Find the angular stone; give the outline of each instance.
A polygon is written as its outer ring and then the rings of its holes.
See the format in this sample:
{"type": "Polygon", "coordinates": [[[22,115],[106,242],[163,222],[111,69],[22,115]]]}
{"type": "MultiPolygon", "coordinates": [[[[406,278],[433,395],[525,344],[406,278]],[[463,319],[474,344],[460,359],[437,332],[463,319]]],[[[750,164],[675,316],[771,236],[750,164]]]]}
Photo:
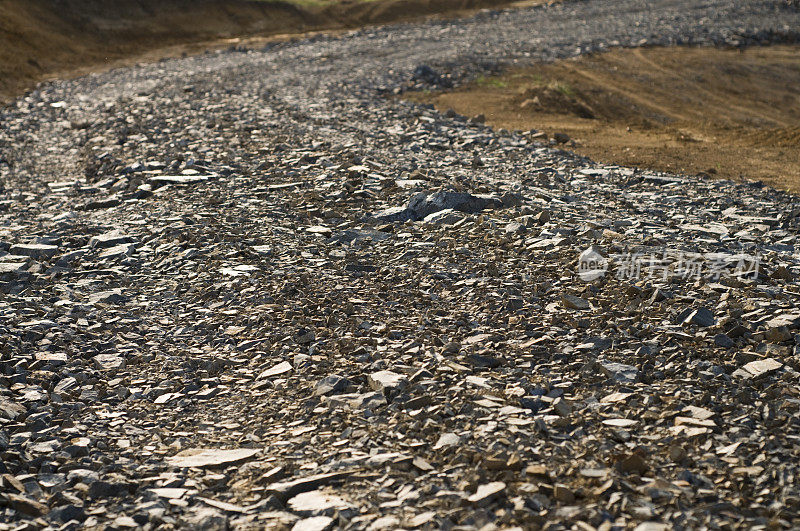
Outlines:
{"type": "Polygon", "coordinates": [[[193,529],[205,531],[225,531],[229,528],[228,517],[217,509],[202,506],[200,507],[193,507],[187,514],[181,515],[182,527],[189,529],[193,529]]]}
{"type": "Polygon", "coordinates": [[[207,181],[214,176],[210,175],[203,175],[196,174],[192,175],[160,175],[154,176],[149,179],[150,182],[156,185],[179,184],[177,185],[188,184],[194,184],[207,181]]]}
{"type": "Polygon", "coordinates": [[[58,254],[59,249],[56,245],[34,244],[18,244],[13,246],[8,250],[12,255],[25,256],[38,260],[48,259],[58,254]]]}
{"type": "Polygon", "coordinates": [[[129,256],[133,253],[135,249],[135,245],[131,244],[124,244],[111,247],[106,249],[101,252],[98,257],[101,259],[108,259],[119,258],[129,256]]]}
{"type": "Polygon", "coordinates": [[[100,354],[92,358],[97,369],[103,371],[108,371],[113,372],[125,369],[126,367],[126,362],[123,357],[112,354],[100,354]]]}
{"type": "Polygon", "coordinates": [[[292,371],[293,367],[288,361],[283,361],[264,371],[258,376],[258,379],[262,379],[269,378],[276,376],[282,375],[292,371]]]}
{"type": "Polygon", "coordinates": [[[319,516],[324,515],[331,516],[335,511],[339,510],[348,509],[352,507],[349,503],[337,495],[316,490],[300,493],[288,500],[287,507],[293,512],[302,516],[319,516]]]}
{"type": "Polygon", "coordinates": [[[392,372],[393,371],[383,370],[368,375],[367,380],[369,385],[374,391],[386,393],[390,393],[399,390],[407,384],[408,378],[404,375],[392,372]]]}
{"type": "Polygon", "coordinates": [[[787,326],[776,326],[768,329],[765,334],[765,339],[772,343],[782,343],[790,341],[794,338],[792,334],[787,326]]]}
{"type": "Polygon", "coordinates": [[[575,502],[575,495],[571,489],[565,485],[556,483],[553,489],[553,498],[560,502],[569,504],[575,502]]]}
{"type": "Polygon", "coordinates": [[[585,310],[590,308],[590,303],[586,300],[582,298],[566,293],[562,293],[561,298],[562,305],[567,308],[577,310],[585,310]]]}
{"type": "Polygon", "coordinates": [[[122,481],[107,481],[99,480],[92,483],[89,488],[88,495],[90,499],[104,499],[129,495],[132,491],[136,489],[136,484],[122,481]]]}
{"type": "Polygon", "coordinates": [[[25,262],[0,262],[0,275],[8,274],[9,275],[19,275],[25,272],[25,270],[29,265],[25,262]]]}
{"type": "Polygon", "coordinates": [[[66,395],[70,394],[78,388],[78,381],[73,377],[68,377],[59,381],[53,389],[53,392],[59,395],[66,395]]]}
{"type": "Polygon", "coordinates": [[[130,244],[136,242],[133,237],[123,234],[118,231],[112,231],[96,236],[92,237],[89,241],[90,248],[95,249],[102,249],[115,247],[124,244],[130,244]]]}
{"type": "Polygon", "coordinates": [[[614,380],[619,383],[634,383],[638,377],[638,369],[633,366],[615,362],[599,362],[599,366],[602,372],[609,378],[614,380]]]}
{"type": "Polygon", "coordinates": [[[37,517],[46,513],[49,508],[44,504],[26,496],[10,492],[5,494],[8,506],[14,510],[29,516],[37,517]]]}
{"type": "Polygon", "coordinates": [[[66,523],[72,520],[82,522],[86,520],[87,516],[84,511],[83,507],[77,505],[69,504],[57,507],[51,510],[48,514],[48,518],[54,520],[66,523]]]}
{"type": "Polygon", "coordinates": [[[13,420],[24,414],[26,410],[24,406],[2,396],[0,396],[0,418],[11,420],[13,420]]]}
{"type": "Polygon", "coordinates": [[[88,300],[90,305],[105,304],[121,304],[128,301],[128,297],[123,295],[120,289],[110,290],[97,293],[90,296],[88,300]]]}
{"type": "Polygon", "coordinates": [[[349,386],[350,382],[344,377],[337,375],[329,375],[321,380],[316,384],[314,392],[315,396],[323,396],[325,395],[339,393],[343,391],[349,386]]]}
{"type": "Polygon", "coordinates": [[[332,517],[326,516],[318,516],[314,517],[310,517],[299,520],[292,526],[291,531],[327,531],[333,528],[335,521],[332,517]]]}
{"type": "Polygon", "coordinates": [[[433,448],[434,450],[439,449],[444,447],[457,446],[461,444],[461,438],[457,434],[453,433],[443,433],[439,438],[433,448]]]}
{"type": "Polygon", "coordinates": [[[484,505],[505,491],[506,487],[505,483],[501,481],[497,481],[486,484],[479,485],[474,495],[469,496],[467,500],[471,503],[478,505],[484,505]]]}
{"type": "Polygon", "coordinates": [[[311,491],[317,489],[321,486],[327,485],[347,478],[352,472],[333,472],[308,476],[286,481],[273,483],[266,487],[266,492],[274,495],[284,502],[300,493],[311,491]]]}
{"type": "Polygon", "coordinates": [[[261,450],[252,448],[230,449],[210,449],[197,448],[184,450],[172,457],[167,458],[166,461],[169,465],[177,467],[210,468],[234,465],[248,460],[258,454],[261,450]]]}
{"type": "Polygon", "coordinates": [[[616,418],[612,419],[608,419],[601,421],[604,425],[613,427],[618,428],[628,428],[637,425],[638,421],[633,419],[616,418]]]}
{"type": "Polygon", "coordinates": [[[733,375],[738,377],[747,378],[758,378],[769,374],[782,368],[784,365],[773,358],[764,358],[766,359],[756,360],[748,363],[741,368],[734,371],[733,375]]]}
{"type": "Polygon", "coordinates": [[[725,348],[730,348],[735,345],[734,341],[726,334],[717,334],[714,338],[714,344],[720,347],[725,348]]]}
{"type": "Polygon", "coordinates": [[[431,213],[422,220],[426,223],[442,225],[452,225],[464,219],[465,214],[452,209],[445,209],[440,211],[431,213]]]}
{"type": "Polygon", "coordinates": [[[710,327],[715,325],[716,321],[712,312],[706,308],[701,307],[693,310],[683,319],[682,324],[692,324],[703,327],[710,327]]]}

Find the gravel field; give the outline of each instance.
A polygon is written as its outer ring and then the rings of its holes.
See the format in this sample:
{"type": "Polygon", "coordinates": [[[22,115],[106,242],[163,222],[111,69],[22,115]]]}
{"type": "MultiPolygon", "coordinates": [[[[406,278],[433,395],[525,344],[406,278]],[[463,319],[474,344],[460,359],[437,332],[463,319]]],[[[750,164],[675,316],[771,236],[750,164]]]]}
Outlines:
{"type": "Polygon", "coordinates": [[[783,1],[590,0],[479,15],[471,19],[364,29],[350,34],[172,60],[45,85],[0,113],[0,529],[76,528],[481,529],[772,529],[800,527],[800,285],[800,200],[757,183],[709,181],[596,164],[521,134],[492,130],[475,120],[392,98],[406,89],[443,87],[513,64],[572,56],[617,46],[685,44],[739,46],[798,41],[800,10],[783,1]]]}

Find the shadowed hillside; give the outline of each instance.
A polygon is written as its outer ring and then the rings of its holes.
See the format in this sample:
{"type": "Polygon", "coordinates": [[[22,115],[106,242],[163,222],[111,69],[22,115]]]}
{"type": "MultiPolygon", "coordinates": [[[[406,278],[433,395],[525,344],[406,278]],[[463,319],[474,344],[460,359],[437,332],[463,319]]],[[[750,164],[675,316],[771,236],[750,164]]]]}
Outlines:
{"type": "Polygon", "coordinates": [[[0,101],[10,98],[40,81],[113,64],[121,59],[139,56],[148,52],[180,44],[200,43],[237,36],[271,35],[321,30],[333,30],[403,20],[440,13],[450,13],[508,3],[501,0],[395,0],[327,2],[314,0],[297,2],[237,0],[0,0],[0,101]]]}

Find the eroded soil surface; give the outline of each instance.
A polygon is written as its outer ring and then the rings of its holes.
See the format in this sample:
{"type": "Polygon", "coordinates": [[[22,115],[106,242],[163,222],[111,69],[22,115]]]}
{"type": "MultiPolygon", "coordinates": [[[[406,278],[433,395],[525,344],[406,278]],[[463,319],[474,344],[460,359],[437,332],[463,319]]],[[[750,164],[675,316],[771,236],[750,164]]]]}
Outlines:
{"type": "Polygon", "coordinates": [[[498,76],[481,78],[468,86],[444,93],[412,94],[413,100],[434,103],[442,112],[451,108],[470,117],[483,113],[491,126],[520,130],[540,130],[551,136],[562,132],[574,140],[573,150],[598,161],[687,174],[703,174],[725,178],[759,180],[796,192],[800,189],[800,47],[776,46],[743,49],[688,47],[617,50],[514,71],[498,76]]]}

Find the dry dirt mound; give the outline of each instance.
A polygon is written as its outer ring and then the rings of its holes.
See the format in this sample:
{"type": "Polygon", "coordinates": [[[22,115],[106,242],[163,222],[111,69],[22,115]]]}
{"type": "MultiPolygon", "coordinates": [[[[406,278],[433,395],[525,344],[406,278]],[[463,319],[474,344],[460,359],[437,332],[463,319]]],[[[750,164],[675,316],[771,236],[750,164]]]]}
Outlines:
{"type": "Polygon", "coordinates": [[[508,3],[504,0],[400,0],[299,2],[236,0],[0,0],[0,102],[45,79],[72,75],[130,58],[150,60],[159,57],[145,55],[155,50],[162,54],[172,54],[201,49],[197,45],[208,45],[209,41],[237,36],[270,35],[350,28],[362,25],[384,23],[443,13],[456,13],[508,3]],[[168,46],[183,45],[195,43],[184,50],[165,50],[168,46]]]}
{"type": "Polygon", "coordinates": [[[800,121],[800,49],[796,46],[776,46],[750,49],[676,48],[626,49],[511,72],[497,79],[480,79],[468,88],[444,94],[415,95],[411,98],[433,102],[442,110],[450,108],[467,115],[485,114],[490,124],[511,129],[565,133],[575,140],[574,150],[600,161],[682,173],[705,173],[731,178],[743,177],[764,180],[795,191],[800,190],[800,131],[797,126],[800,121]]]}

